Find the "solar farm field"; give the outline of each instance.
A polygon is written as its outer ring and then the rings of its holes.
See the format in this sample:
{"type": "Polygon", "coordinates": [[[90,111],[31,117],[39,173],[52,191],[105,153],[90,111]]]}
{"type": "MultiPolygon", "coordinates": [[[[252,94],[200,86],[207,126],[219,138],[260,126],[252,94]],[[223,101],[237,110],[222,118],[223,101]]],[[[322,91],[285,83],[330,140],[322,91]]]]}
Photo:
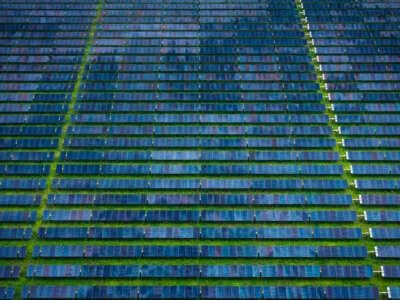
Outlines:
{"type": "Polygon", "coordinates": [[[354,299],[359,300],[400,299],[400,0],[12,0],[0,0],[0,299],[354,299]]]}

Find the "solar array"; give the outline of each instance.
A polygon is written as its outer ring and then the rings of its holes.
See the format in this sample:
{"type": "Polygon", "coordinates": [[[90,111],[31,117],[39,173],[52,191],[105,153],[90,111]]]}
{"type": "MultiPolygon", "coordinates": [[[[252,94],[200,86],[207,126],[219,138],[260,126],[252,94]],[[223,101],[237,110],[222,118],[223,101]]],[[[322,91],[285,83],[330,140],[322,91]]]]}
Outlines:
{"type": "Polygon", "coordinates": [[[400,194],[400,26],[400,2],[396,0],[375,1],[333,0],[136,0],[0,0],[0,299],[400,299],[400,194]]]}

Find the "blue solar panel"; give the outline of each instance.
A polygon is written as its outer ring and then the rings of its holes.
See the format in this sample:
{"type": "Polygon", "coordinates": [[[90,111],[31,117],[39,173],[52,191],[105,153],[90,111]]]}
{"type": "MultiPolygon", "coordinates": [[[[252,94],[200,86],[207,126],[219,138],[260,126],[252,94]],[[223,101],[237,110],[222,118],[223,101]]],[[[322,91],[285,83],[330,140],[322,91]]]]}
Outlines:
{"type": "Polygon", "coordinates": [[[33,250],[33,257],[52,258],[81,258],[85,257],[122,258],[131,258],[140,257],[142,254],[142,246],[79,246],[75,245],[61,246],[47,246],[35,246],[33,250]]]}
{"type": "Polygon", "coordinates": [[[0,213],[0,222],[9,223],[9,222],[13,223],[26,222],[34,222],[36,219],[37,214],[36,211],[3,211],[1,212],[0,213]]]}
{"type": "Polygon", "coordinates": [[[364,212],[364,214],[366,222],[400,222],[400,211],[390,210],[385,210],[377,211],[369,210],[364,212]]]}
{"type": "Polygon", "coordinates": [[[351,173],[357,175],[395,175],[400,173],[400,170],[398,166],[382,165],[354,165],[354,163],[351,167],[351,173]]]}
{"type": "Polygon", "coordinates": [[[400,266],[381,266],[382,277],[387,278],[400,278],[400,266]]]}
{"type": "Polygon", "coordinates": [[[366,152],[362,151],[350,151],[346,153],[346,155],[347,159],[351,161],[398,161],[400,158],[400,153],[398,152],[391,152],[379,151],[381,152],[370,151],[366,152]]]}
{"type": "Polygon", "coordinates": [[[400,299],[400,286],[390,286],[387,288],[388,292],[388,298],[391,299],[396,300],[400,299]]]}
{"type": "Polygon", "coordinates": [[[38,299],[55,298],[74,299],[75,297],[75,291],[76,291],[75,287],[69,286],[23,286],[21,293],[21,299],[38,299]]]}
{"type": "Polygon", "coordinates": [[[31,277],[54,278],[61,277],[59,278],[69,277],[73,278],[74,277],[80,277],[81,273],[81,266],[77,265],[29,265],[27,269],[26,277],[31,277]]]}
{"type": "MultiPolygon", "coordinates": [[[[375,148],[379,147],[386,148],[398,148],[400,145],[398,139],[384,138],[365,138],[363,139],[346,139],[342,140],[344,141],[343,145],[348,148],[375,148]]],[[[384,121],[384,120],[381,122],[385,122],[388,120],[384,121]]]]}
{"type": "Polygon", "coordinates": [[[233,278],[237,277],[248,278],[256,278],[260,276],[260,271],[258,266],[250,265],[206,265],[201,267],[201,276],[207,278],[233,278]]]}
{"type": "Polygon", "coordinates": [[[30,179],[3,179],[1,180],[0,181],[0,190],[42,190],[44,189],[46,185],[46,181],[44,180],[30,179]]]}
{"type": "Polygon", "coordinates": [[[151,194],[147,196],[149,205],[196,205],[200,203],[200,196],[196,194],[151,194]]]}
{"type": "Polygon", "coordinates": [[[202,299],[262,299],[262,287],[254,286],[207,286],[202,287],[201,294],[202,299]]]}
{"type": "Polygon", "coordinates": [[[326,278],[369,278],[373,277],[373,270],[371,266],[322,266],[321,269],[321,277],[326,278]]]}
{"type": "Polygon", "coordinates": [[[306,203],[306,195],[300,194],[257,194],[253,196],[254,198],[254,204],[257,205],[305,205],[306,203]]]}
{"type": "Polygon", "coordinates": [[[359,179],[355,180],[355,187],[360,190],[395,190],[399,188],[400,188],[400,181],[398,180],[384,179],[359,179]]]}
{"type": "Polygon", "coordinates": [[[381,258],[400,258],[400,246],[376,246],[375,249],[376,257],[381,258]]]}
{"type": "Polygon", "coordinates": [[[392,194],[363,194],[361,195],[360,196],[360,203],[361,205],[380,206],[393,206],[400,205],[400,195],[392,194]]]}
{"type": "Polygon", "coordinates": [[[0,266],[0,278],[3,279],[15,279],[19,277],[20,273],[20,267],[18,266],[0,266]]]}
{"type": "Polygon", "coordinates": [[[286,211],[278,210],[256,210],[255,213],[255,220],[258,222],[303,222],[308,221],[308,213],[304,211],[300,210],[284,210],[286,211]]]}
{"type": "Polygon", "coordinates": [[[306,286],[264,286],[264,299],[319,299],[323,298],[324,291],[322,287],[306,286]]]}
{"type": "Polygon", "coordinates": [[[286,258],[312,258],[316,257],[317,253],[315,247],[311,246],[260,246],[259,253],[260,251],[260,257],[265,257],[286,258]]]}
{"type": "Polygon", "coordinates": [[[144,257],[155,258],[159,257],[170,258],[182,258],[189,257],[187,258],[195,257],[199,257],[200,255],[200,251],[199,247],[195,246],[144,246],[142,256],[144,257]]]}
{"type": "Polygon", "coordinates": [[[146,212],[146,216],[145,218],[147,222],[198,222],[200,219],[200,214],[198,211],[194,210],[149,210],[146,212]]]}
{"type": "Polygon", "coordinates": [[[211,258],[236,257],[240,258],[241,257],[245,258],[254,257],[258,257],[258,247],[256,246],[201,246],[201,257],[211,258]]]}
{"type": "Polygon", "coordinates": [[[200,295],[200,288],[197,286],[139,286],[139,299],[198,299],[200,295]]]}
{"type": "Polygon", "coordinates": [[[97,195],[89,194],[50,194],[47,199],[47,203],[53,205],[110,205],[142,205],[146,204],[146,195],[130,194],[95,194],[97,195]]]}
{"type": "Polygon", "coordinates": [[[361,239],[362,237],[362,232],[360,228],[333,228],[319,227],[315,227],[313,233],[313,238],[316,239],[335,239],[340,240],[357,239],[361,239]]]}
{"type": "Polygon", "coordinates": [[[8,246],[0,246],[0,258],[8,259],[17,258],[24,258],[26,255],[26,247],[8,246]]]}
{"type": "Polygon", "coordinates": [[[201,228],[201,238],[204,239],[255,239],[256,237],[256,229],[254,228],[249,228],[245,227],[241,228],[235,227],[203,227],[205,228],[201,228]]]}
{"type": "Polygon", "coordinates": [[[261,277],[266,278],[270,277],[273,278],[318,278],[320,275],[320,267],[318,266],[291,265],[281,265],[275,266],[268,265],[260,267],[261,277]]]}
{"type": "Polygon", "coordinates": [[[3,299],[10,300],[14,299],[15,289],[16,288],[10,287],[0,287],[0,295],[2,298],[3,299]]]}
{"type": "Polygon", "coordinates": [[[149,239],[194,239],[198,238],[200,234],[200,230],[198,228],[182,227],[148,227],[144,229],[144,238],[149,239]]]}
{"type": "Polygon", "coordinates": [[[72,299],[132,299],[137,298],[138,290],[137,286],[80,286],[76,288],[72,287],[74,291],[74,295],[72,299]]]}
{"type": "Polygon", "coordinates": [[[30,228],[0,228],[0,239],[3,240],[27,240],[31,238],[32,236],[32,229],[30,228]]]}
{"type": "Polygon", "coordinates": [[[353,286],[349,287],[345,286],[342,287],[338,286],[332,287],[326,287],[326,298],[329,299],[365,299],[374,300],[378,299],[379,295],[377,287],[371,286],[359,286],[355,287],[353,286]]]}
{"type": "Polygon", "coordinates": [[[317,249],[318,257],[325,258],[364,258],[368,256],[367,248],[363,246],[319,246],[317,249]]]}
{"type": "Polygon", "coordinates": [[[269,228],[258,228],[257,231],[257,239],[285,239],[289,240],[304,239],[311,239],[312,237],[312,229],[310,228],[290,227],[292,228],[276,227],[273,227],[269,228]]]}
{"type": "Polygon", "coordinates": [[[87,278],[135,278],[139,277],[139,266],[135,265],[99,265],[95,266],[91,265],[82,265],[80,272],[81,272],[80,277],[87,278]]]}
{"type": "Polygon", "coordinates": [[[247,205],[252,203],[252,195],[246,194],[201,194],[201,200],[200,200],[202,205],[247,205]]]}
{"type": "Polygon", "coordinates": [[[201,213],[201,220],[204,222],[250,222],[254,221],[254,211],[252,210],[203,210],[201,213]]]}
{"type": "Polygon", "coordinates": [[[400,228],[370,228],[370,235],[371,239],[383,240],[400,239],[400,228]]]}
{"type": "Polygon", "coordinates": [[[89,229],[87,228],[82,227],[78,228],[74,227],[40,227],[38,233],[38,238],[41,239],[85,239],[87,238],[89,229]]]}
{"type": "Polygon", "coordinates": [[[161,278],[165,277],[178,278],[198,278],[200,275],[200,266],[188,265],[142,265],[141,268],[141,274],[140,272],[142,278],[156,278],[161,277],[161,278]]]}

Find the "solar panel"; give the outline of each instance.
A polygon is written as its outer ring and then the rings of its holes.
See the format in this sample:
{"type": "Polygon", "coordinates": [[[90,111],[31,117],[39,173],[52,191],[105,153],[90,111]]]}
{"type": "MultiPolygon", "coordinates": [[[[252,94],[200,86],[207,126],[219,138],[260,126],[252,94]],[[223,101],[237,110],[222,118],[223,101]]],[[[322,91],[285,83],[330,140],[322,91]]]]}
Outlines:
{"type": "Polygon", "coordinates": [[[256,278],[260,276],[260,271],[258,266],[250,265],[206,265],[201,267],[201,277],[208,278],[256,278]]]}
{"type": "Polygon", "coordinates": [[[210,258],[222,258],[226,257],[227,258],[234,257],[243,258],[258,257],[259,251],[257,246],[201,246],[201,257],[210,258]]]}
{"type": "Polygon", "coordinates": [[[373,270],[371,266],[322,266],[321,269],[321,277],[326,278],[369,278],[373,277],[373,270]]]}
{"type": "Polygon", "coordinates": [[[123,299],[132,299],[137,297],[138,292],[138,288],[135,286],[78,286],[80,287],[73,288],[74,294],[72,299],[76,298],[81,299],[123,299]]]}
{"type": "Polygon", "coordinates": [[[0,266],[0,278],[3,279],[16,279],[19,277],[20,273],[20,267],[18,266],[0,266]]]}
{"type": "Polygon", "coordinates": [[[376,245],[375,250],[376,257],[381,258],[399,258],[400,256],[400,247],[398,246],[377,246],[376,245]]]}
{"type": "Polygon", "coordinates": [[[389,286],[387,289],[388,294],[388,298],[391,299],[395,299],[393,300],[400,299],[400,287],[396,286],[389,286]]]}
{"type": "Polygon", "coordinates": [[[396,239],[400,239],[400,229],[398,228],[385,228],[383,227],[377,228],[373,227],[375,228],[370,228],[369,232],[371,239],[384,240],[389,239],[387,240],[396,239]]]}
{"type": "Polygon", "coordinates": [[[308,286],[264,286],[264,299],[315,299],[323,297],[324,291],[322,287],[308,286]]]}
{"type": "Polygon", "coordinates": [[[364,258],[368,256],[367,250],[366,247],[362,246],[319,246],[317,249],[317,253],[318,257],[325,258],[364,258]]]}
{"type": "Polygon", "coordinates": [[[6,258],[10,259],[15,258],[24,258],[26,255],[26,247],[22,246],[23,247],[13,246],[0,246],[0,258],[6,259],[6,258]]]}
{"type": "Polygon", "coordinates": [[[149,239],[194,239],[198,238],[200,234],[200,230],[198,228],[182,227],[146,227],[148,228],[144,228],[144,238],[149,239]]]}
{"type": "Polygon", "coordinates": [[[355,221],[357,216],[355,211],[347,211],[349,210],[343,211],[334,210],[328,211],[321,211],[313,210],[309,212],[310,216],[310,222],[353,222],[355,221]]]}
{"type": "Polygon", "coordinates": [[[395,206],[400,204],[400,199],[399,195],[391,194],[361,194],[360,197],[360,203],[361,205],[380,206],[395,206]]]}
{"type": "Polygon", "coordinates": [[[146,258],[146,257],[151,258],[181,258],[200,257],[200,251],[199,247],[195,246],[144,246],[143,249],[142,256],[146,258]]]}
{"type": "Polygon", "coordinates": [[[366,222],[399,222],[400,220],[400,213],[399,211],[391,210],[377,211],[367,210],[369,211],[364,211],[364,215],[366,222]]]}
{"type": "Polygon", "coordinates": [[[142,205],[146,204],[146,195],[130,194],[95,194],[97,195],[89,194],[49,194],[47,201],[48,204],[57,205],[120,205],[142,205]]]}
{"type": "Polygon", "coordinates": [[[361,239],[362,237],[362,232],[360,228],[333,228],[319,227],[315,227],[313,231],[313,238],[316,239],[336,239],[340,240],[355,239],[361,239]]]}
{"type": "Polygon", "coordinates": [[[374,299],[378,299],[379,295],[377,287],[371,286],[362,286],[354,287],[356,286],[346,287],[335,286],[333,287],[327,287],[326,290],[326,297],[329,299],[369,299],[373,300],[374,299]]]}
{"type": "Polygon", "coordinates": [[[23,286],[21,293],[21,298],[26,299],[55,298],[59,298],[61,297],[65,299],[71,299],[75,298],[75,293],[76,289],[72,286],[23,286]]]}
{"type": "Polygon", "coordinates": [[[3,240],[28,240],[31,238],[32,234],[32,229],[30,228],[0,228],[0,239],[3,240]]]}
{"type": "Polygon", "coordinates": [[[285,258],[315,258],[317,254],[315,247],[311,246],[260,246],[259,252],[260,257],[264,257],[285,258]]]}
{"type": "Polygon", "coordinates": [[[5,299],[9,300],[14,299],[15,289],[12,287],[0,287],[0,294],[3,299],[5,299]]]}
{"type": "Polygon", "coordinates": [[[292,227],[272,227],[270,228],[258,228],[257,231],[257,239],[265,240],[272,239],[285,239],[289,240],[304,239],[311,239],[313,234],[312,233],[312,229],[310,228],[292,227]]]}
{"type": "Polygon", "coordinates": [[[381,266],[381,269],[382,277],[387,278],[400,278],[400,266],[381,266]]]}
{"type": "Polygon", "coordinates": [[[205,299],[258,299],[262,299],[262,287],[256,286],[206,286],[201,288],[201,297],[205,299]]]}
{"type": "Polygon", "coordinates": [[[113,258],[131,258],[140,257],[142,254],[142,246],[80,246],[76,245],[60,246],[53,246],[47,245],[45,246],[35,246],[33,250],[33,257],[50,258],[79,258],[88,257],[96,258],[94,257],[113,258]]]}
{"type": "Polygon", "coordinates": [[[267,265],[265,266],[261,266],[260,271],[262,278],[269,278],[267,277],[276,278],[318,278],[320,275],[320,266],[285,265],[279,265],[275,266],[267,265]]]}

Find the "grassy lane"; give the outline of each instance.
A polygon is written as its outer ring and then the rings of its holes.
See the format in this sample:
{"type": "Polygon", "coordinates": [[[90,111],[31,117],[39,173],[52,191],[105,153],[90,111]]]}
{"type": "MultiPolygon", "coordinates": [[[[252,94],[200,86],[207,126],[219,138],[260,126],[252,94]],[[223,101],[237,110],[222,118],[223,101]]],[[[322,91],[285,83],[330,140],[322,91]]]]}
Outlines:
{"type": "MultiPolygon", "coordinates": [[[[359,204],[358,199],[359,195],[354,185],[354,177],[350,172],[351,163],[346,158],[346,150],[341,143],[343,138],[339,133],[339,126],[335,121],[335,115],[331,108],[331,104],[328,97],[328,92],[325,86],[325,82],[323,79],[323,74],[320,68],[320,64],[317,60],[317,56],[315,47],[312,42],[311,36],[311,32],[308,27],[305,17],[305,12],[301,0],[296,0],[296,4],[302,20],[303,29],[307,40],[307,44],[314,68],[317,75],[320,91],[323,95],[323,102],[326,107],[326,113],[329,117],[329,124],[333,130],[333,137],[336,141],[335,151],[339,153],[341,158],[339,163],[341,163],[345,171],[342,177],[347,180],[349,186],[346,192],[352,195],[353,199],[353,202],[349,209],[355,210],[359,216],[363,214],[364,209],[359,204]]],[[[373,251],[376,243],[370,239],[368,234],[369,226],[364,221],[364,217],[359,217],[357,221],[353,225],[362,229],[363,233],[365,233],[362,240],[352,243],[362,246],[367,246],[369,251],[373,251]]],[[[356,260],[350,263],[354,265],[371,265],[375,271],[380,270],[380,266],[384,263],[378,261],[373,253],[370,253],[370,256],[361,262],[356,260]]],[[[363,284],[377,285],[381,291],[386,291],[386,287],[388,286],[390,280],[383,280],[380,273],[375,273],[375,277],[363,284]]]]}
{"type": "Polygon", "coordinates": [[[18,281],[13,283],[16,288],[16,298],[20,298],[21,288],[24,285],[28,284],[31,280],[26,277],[26,270],[28,265],[32,263],[32,252],[34,247],[37,243],[37,237],[38,231],[42,223],[42,216],[45,209],[48,195],[52,192],[52,182],[56,175],[56,167],[59,162],[67,130],[71,122],[71,117],[74,111],[74,107],[77,100],[78,95],[83,76],[88,62],[88,58],[95,34],[97,24],[99,21],[103,6],[104,0],[99,0],[96,11],[96,14],[91,25],[89,35],[84,52],[77,77],[72,94],[71,99],[68,105],[68,110],[65,116],[65,119],[60,136],[57,147],[54,151],[54,159],[50,165],[50,171],[46,181],[46,187],[42,193],[42,200],[40,205],[37,209],[37,220],[32,229],[33,233],[32,239],[27,242],[27,256],[21,263],[21,275],[18,281]]]}

